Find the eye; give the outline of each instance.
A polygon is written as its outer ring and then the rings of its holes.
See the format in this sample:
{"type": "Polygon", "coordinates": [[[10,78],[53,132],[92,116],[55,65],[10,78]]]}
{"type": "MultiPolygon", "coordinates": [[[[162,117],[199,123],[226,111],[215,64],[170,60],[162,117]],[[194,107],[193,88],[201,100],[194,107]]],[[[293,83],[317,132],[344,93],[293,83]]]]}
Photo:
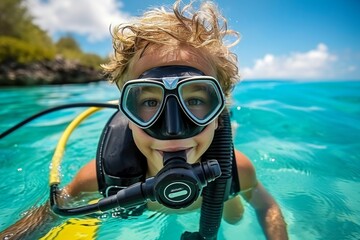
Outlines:
{"type": "Polygon", "coordinates": [[[157,107],[159,105],[159,101],[158,101],[154,99],[150,99],[142,101],[142,105],[146,107],[157,107]]]}
{"type": "Polygon", "coordinates": [[[201,99],[197,98],[191,98],[193,99],[189,99],[186,101],[186,105],[189,106],[196,106],[204,104],[204,103],[201,99]]]}

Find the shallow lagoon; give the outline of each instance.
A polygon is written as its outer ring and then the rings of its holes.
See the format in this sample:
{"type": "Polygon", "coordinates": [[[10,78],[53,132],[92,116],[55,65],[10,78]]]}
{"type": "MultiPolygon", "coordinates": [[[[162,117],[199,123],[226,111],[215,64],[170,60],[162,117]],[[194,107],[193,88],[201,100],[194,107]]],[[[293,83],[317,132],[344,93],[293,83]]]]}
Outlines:
{"type": "MultiPolygon", "coordinates": [[[[286,219],[291,239],[360,239],[360,233],[360,104],[360,82],[310,82],[256,81],[240,83],[234,90],[232,105],[232,121],[235,127],[234,143],[236,147],[250,157],[257,169],[257,176],[277,200],[282,209],[286,219]]],[[[82,109],[69,109],[44,116],[23,127],[0,141],[0,220],[0,231],[17,220],[31,207],[44,203],[48,198],[48,177],[51,158],[57,142],[66,126],[82,109]]],[[[0,132],[4,131],[19,121],[41,110],[66,103],[83,102],[103,102],[119,98],[116,88],[104,82],[93,84],[31,87],[27,88],[4,88],[0,90],[0,132]]],[[[97,233],[97,239],[178,239],[183,231],[196,231],[198,227],[199,212],[188,214],[167,216],[159,213],[147,212],[140,217],[131,219],[119,219],[106,214],[99,216],[102,222],[97,233]]],[[[63,185],[69,182],[80,167],[95,156],[97,142],[103,126],[115,110],[103,110],[90,117],[74,132],[69,141],[61,169],[63,185]]],[[[253,210],[245,202],[246,208],[244,218],[239,225],[232,226],[222,222],[218,239],[264,239],[253,210]]],[[[67,218],[60,218],[53,226],[66,222],[67,218]]],[[[38,236],[47,233],[39,230],[38,236]]]]}

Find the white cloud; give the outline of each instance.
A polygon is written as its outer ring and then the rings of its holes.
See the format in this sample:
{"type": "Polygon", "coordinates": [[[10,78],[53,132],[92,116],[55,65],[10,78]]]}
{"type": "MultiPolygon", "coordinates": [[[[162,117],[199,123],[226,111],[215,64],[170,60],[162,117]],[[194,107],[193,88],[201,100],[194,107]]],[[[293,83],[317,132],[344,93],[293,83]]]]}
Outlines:
{"type": "Polygon", "coordinates": [[[35,19],[35,23],[51,34],[58,32],[65,33],[77,33],[86,37],[91,41],[99,41],[109,37],[109,25],[116,25],[129,19],[129,14],[120,11],[121,5],[120,1],[112,0],[50,0],[46,1],[40,0],[27,0],[28,7],[35,19]]]}
{"type": "Polygon", "coordinates": [[[331,64],[337,60],[337,56],[330,54],[326,45],[320,42],[316,48],[307,52],[299,52],[284,56],[275,56],[272,54],[267,54],[261,59],[257,59],[253,67],[252,68],[246,67],[240,71],[245,79],[310,79],[331,77],[331,64]]]}

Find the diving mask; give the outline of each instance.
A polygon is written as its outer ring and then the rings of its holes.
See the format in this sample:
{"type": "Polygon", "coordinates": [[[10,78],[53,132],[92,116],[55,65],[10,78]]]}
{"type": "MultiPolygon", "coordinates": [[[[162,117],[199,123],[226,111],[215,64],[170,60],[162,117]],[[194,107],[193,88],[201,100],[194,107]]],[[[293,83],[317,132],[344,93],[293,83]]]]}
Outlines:
{"type": "Polygon", "coordinates": [[[225,99],[221,88],[217,80],[210,76],[204,76],[202,72],[194,68],[185,66],[164,66],[151,69],[142,74],[140,79],[131,80],[125,83],[121,91],[120,104],[120,108],[125,115],[133,122],[151,136],[160,139],[180,139],[194,136],[201,132],[203,129],[221,113],[225,106],[225,99]]]}

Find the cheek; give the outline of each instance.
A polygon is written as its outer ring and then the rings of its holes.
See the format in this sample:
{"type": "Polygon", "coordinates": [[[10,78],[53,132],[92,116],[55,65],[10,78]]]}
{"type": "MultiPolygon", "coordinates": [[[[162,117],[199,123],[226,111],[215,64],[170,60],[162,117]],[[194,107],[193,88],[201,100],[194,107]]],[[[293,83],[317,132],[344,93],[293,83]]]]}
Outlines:
{"type": "Polygon", "coordinates": [[[149,137],[143,130],[133,123],[131,122],[129,122],[129,128],[132,132],[134,140],[135,139],[137,139],[146,141],[149,137]]]}
{"type": "Polygon", "coordinates": [[[133,138],[135,143],[139,149],[143,154],[147,151],[144,150],[150,145],[151,141],[150,137],[141,129],[135,125],[133,123],[129,122],[129,127],[132,132],[133,138]]]}
{"type": "Polygon", "coordinates": [[[213,139],[215,132],[215,131],[218,127],[218,119],[216,119],[208,125],[204,131],[204,135],[207,135],[203,137],[207,140],[207,141],[211,143],[213,139]]]}
{"type": "Polygon", "coordinates": [[[152,148],[153,145],[156,140],[147,134],[140,128],[132,123],[129,123],[129,127],[132,131],[134,141],[137,147],[143,155],[147,158],[148,170],[150,175],[153,176],[163,167],[163,163],[162,158],[156,150],[155,152],[152,148]]]}
{"type": "Polygon", "coordinates": [[[215,132],[218,126],[217,120],[215,120],[215,121],[209,124],[203,131],[203,132],[194,138],[195,140],[198,144],[198,150],[200,155],[202,155],[209,147],[213,140],[215,132]]]}
{"type": "Polygon", "coordinates": [[[130,121],[129,120],[128,125],[130,130],[134,130],[133,129],[134,124],[130,121]]]}
{"type": "Polygon", "coordinates": [[[218,119],[220,118],[216,118],[214,122],[215,124],[215,129],[219,128],[218,127],[218,121],[219,123],[218,119]]]}

